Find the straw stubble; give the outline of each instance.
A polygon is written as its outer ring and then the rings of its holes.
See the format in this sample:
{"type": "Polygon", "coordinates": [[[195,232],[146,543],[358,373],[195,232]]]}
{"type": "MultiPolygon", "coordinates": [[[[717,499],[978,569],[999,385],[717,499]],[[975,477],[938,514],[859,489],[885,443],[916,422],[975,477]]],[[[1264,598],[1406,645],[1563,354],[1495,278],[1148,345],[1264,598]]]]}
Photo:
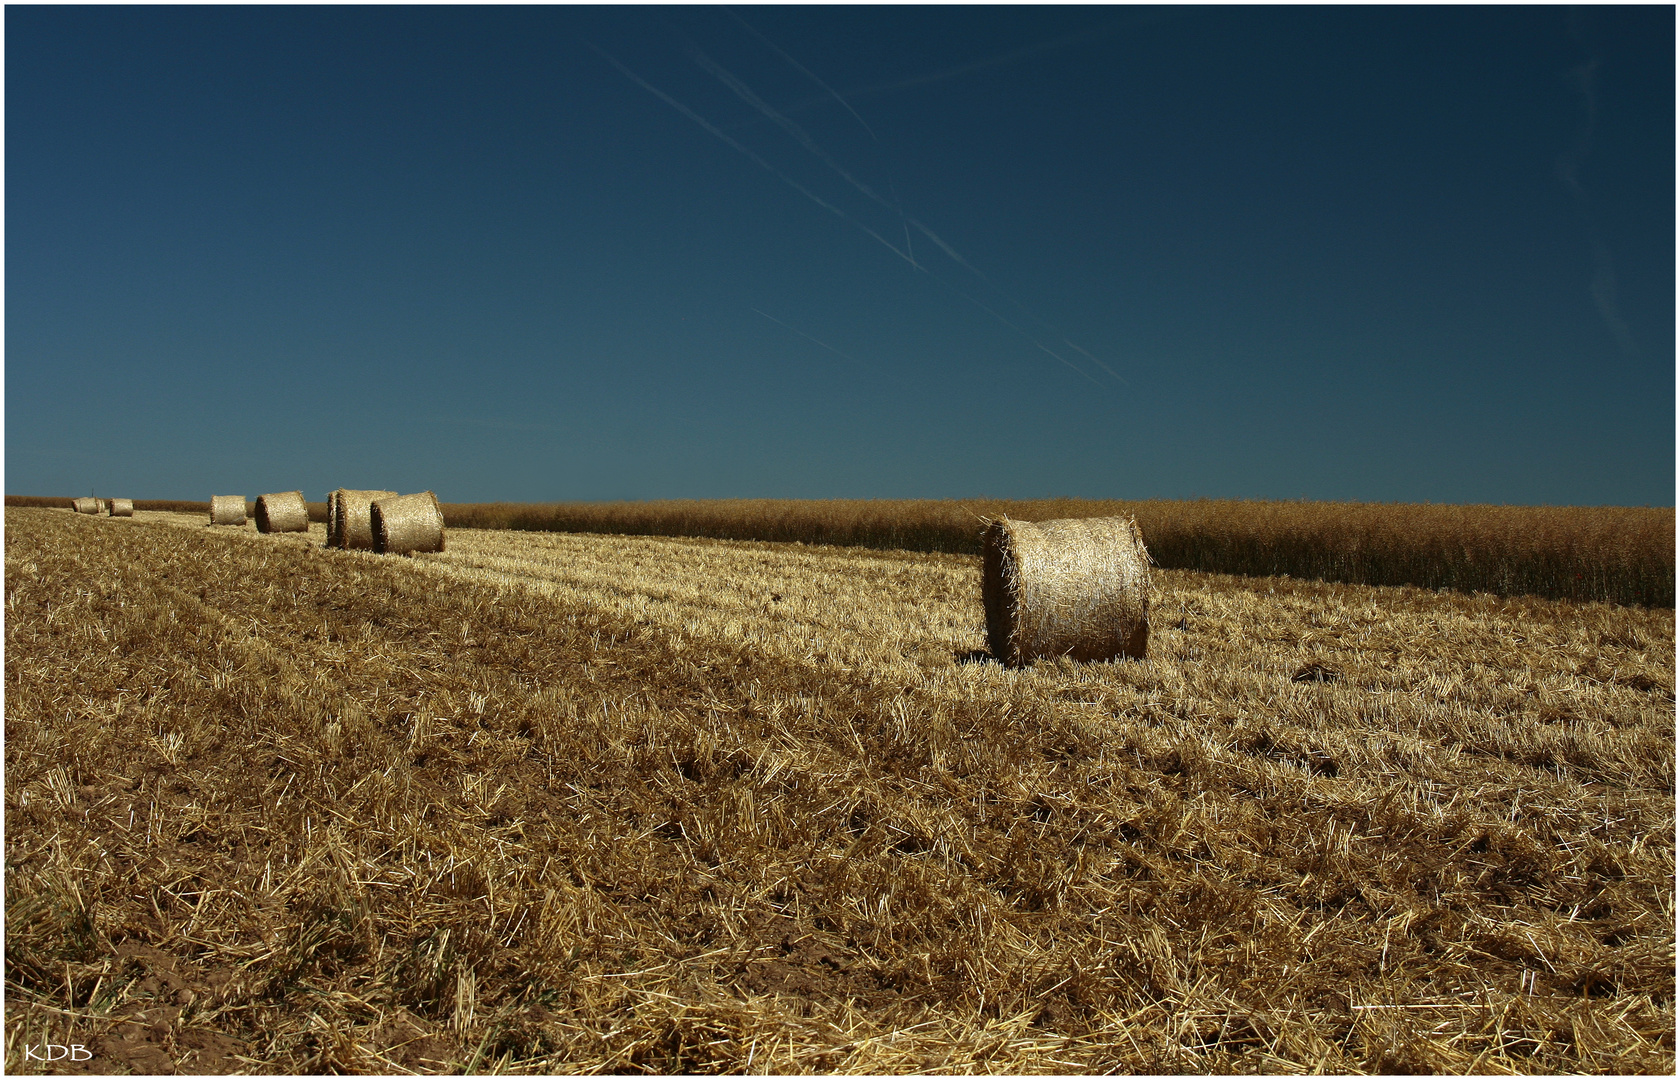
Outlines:
{"type": "Polygon", "coordinates": [[[444,522],[435,493],[427,492],[375,500],[371,507],[371,525],[375,551],[382,554],[407,554],[444,551],[444,522]]]}
{"type": "Polygon", "coordinates": [[[90,1071],[208,1073],[257,1059],[268,1072],[562,1073],[1300,1073],[1673,1074],[1674,611],[1153,571],[1148,664],[975,664],[980,559],[826,547],[468,530],[426,560],[318,559],[301,544],[251,543],[200,528],[87,529],[27,507],[8,510],[7,656],[8,946],[8,1070],[31,1071],[22,1047],[48,1040],[94,1049],[90,1071]],[[135,687],[204,686],[164,710],[135,687]],[[153,1023],[162,979],[193,1005],[153,1023]],[[1342,672],[1338,682],[1294,682],[1308,661],[1342,672]]]}
{"type": "Polygon", "coordinates": [[[301,490],[290,492],[265,494],[258,497],[255,514],[257,531],[261,533],[290,532],[307,532],[309,523],[307,505],[301,490]]]}
{"type": "Polygon", "coordinates": [[[396,491],[373,489],[341,489],[335,490],[328,495],[327,547],[370,550],[375,546],[371,523],[371,507],[374,500],[396,496],[396,491]]]}
{"type": "Polygon", "coordinates": [[[1149,557],[1134,518],[1056,519],[1037,523],[1003,518],[991,522],[984,531],[982,592],[992,655],[1001,662],[1016,667],[1037,659],[1065,656],[1082,661],[1145,657],[1148,640],[1149,557]]]}

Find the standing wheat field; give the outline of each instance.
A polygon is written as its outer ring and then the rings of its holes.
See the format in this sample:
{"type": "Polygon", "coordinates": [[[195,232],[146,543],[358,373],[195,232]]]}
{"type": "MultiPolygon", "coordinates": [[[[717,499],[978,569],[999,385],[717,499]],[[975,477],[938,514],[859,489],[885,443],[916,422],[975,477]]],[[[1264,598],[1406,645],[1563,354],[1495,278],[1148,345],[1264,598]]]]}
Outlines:
{"type": "Polygon", "coordinates": [[[267,536],[154,510],[114,519],[16,507],[6,511],[7,1068],[36,1071],[13,1047],[45,1041],[89,1046],[95,1071],[432,1072],[1670,1072],[1674,1071],[1674,610],[1156,570],[1148,659],[1003,667],[989,659],[978,557],[736,541],[450,529],[448,550],[401,560],[323,548],[325,527],[267,536]]]}

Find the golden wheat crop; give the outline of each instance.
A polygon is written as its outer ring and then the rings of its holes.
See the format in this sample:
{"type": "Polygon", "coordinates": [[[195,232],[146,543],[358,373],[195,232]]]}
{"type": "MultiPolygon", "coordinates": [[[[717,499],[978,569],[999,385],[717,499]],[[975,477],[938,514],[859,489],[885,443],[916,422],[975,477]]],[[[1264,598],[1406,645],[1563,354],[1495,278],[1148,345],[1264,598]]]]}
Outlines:
{"type": "Polygon", "coordinates": [[[1401,585],[1673,607],[1675,592],[1675,514],[1673,508],[1467,506],[1230,500],[677,500],[637,503],[515,504],[451,504],[444,506],[447,524],[456,527],[697,536],[978,554],[981,517],[1042,521],[1056,518],[1135,517],[1151,552],[1163,567],[1260,576],[1281,575],[1360,584],[1401,585]]]}
{"type": "Polygon", "coordinates": [[[321,548],[325,530],[268,537],[147,510],[121,520],[12,508],[6,516],[7,1067],[30,1072],[21,1048],[46,1040],[90,1046],[97,1071],[1225,1072],[1671,1072],[1674,1067],[1674,610],[1163,571],[1148,661],[1004,668],[987,660],[975,557],[709,540],[451,529],[449,552],[400,560],[321,548]]]}

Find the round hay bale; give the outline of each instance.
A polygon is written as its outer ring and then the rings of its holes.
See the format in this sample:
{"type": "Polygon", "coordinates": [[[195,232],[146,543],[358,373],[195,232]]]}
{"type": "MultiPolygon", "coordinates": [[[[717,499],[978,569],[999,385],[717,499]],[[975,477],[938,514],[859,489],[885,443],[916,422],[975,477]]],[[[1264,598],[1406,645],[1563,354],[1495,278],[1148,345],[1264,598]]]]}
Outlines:
{"type": "Polygon", "coordinates": [[[82,514],[96,515],[100,512],[99,500],[92,497],[82,497],[72,500],[72,506],[75,512],[82,514]]]}
{"type": "Polygon", "coordinates": [[[133,517],[134,508],[132,499],[112,498],[109,504],[109,517],[133,517]]]}
{"type": "Polygon", "coordinates": [[[427,491],[422,493],[378,499],[372,503],[370,513],[375,551],[382,554],[409,554],[423,552],[440,552],[444,550],[444,524],[440,507],[434,493],[427,491]]]}
{"type": "Polygon", "coordinates": [[[307,532],[309,523],[307,505],[301,490],[292,492],[265,494],[258,497],[255,512],[256,529],[260,533],[289,532],[307,532]]]}
{"type": "Polygon", "coordinates": [[[226,496],[218,495],[212,497],[210,509],[210,524],[215,525],[223,525],[244,526],[246,519],[246,503],[243,496],[226,496]]]}
{"type": "Polygon", "coordinates": [[[373,549],[374,539],[371,522],[371,504],[377,499],[395,497],[397,492],[388,490],[346,489],[340,488],[328,494],[328,527],[327,546],[349,549],[373,549]]]}
{"type": "Polygon", "coordinates": [[[1082,661],[1145,657],[1148,643],[1149,556],[1134,518],[1062,519],[1036,523],[1005,518],[990,522],[983,535],[983,597],[992,656],[1008,666],[1021,666],[1035,659],[1065,656],[1082,661]]]}

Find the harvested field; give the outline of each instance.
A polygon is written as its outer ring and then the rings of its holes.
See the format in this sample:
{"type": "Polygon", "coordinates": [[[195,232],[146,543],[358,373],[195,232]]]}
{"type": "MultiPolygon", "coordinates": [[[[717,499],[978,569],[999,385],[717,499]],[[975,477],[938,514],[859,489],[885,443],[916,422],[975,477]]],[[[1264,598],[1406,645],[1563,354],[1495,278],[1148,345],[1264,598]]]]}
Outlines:
{"type": "MultiPolygon", "coordinates": [[[[134,510],[176,512],[194,514],[202,516],[209,512],[210,502],[200,500],[157,500],[136,499],[122,501],[131,503],[134,510]]],[[[45,507],[62,508],[70,505],[70,497],[54,497],[15,495],[5,495],[4,505],[8,507],[45,507]]],[[[327,502],[307,502],[311,521],[326,521],[327,502]]],[[[250,506],[250,513],[255,514],[255,503],[250,506]]]]}
{"type": "Polygon", "coordinates": [[[31,1072],[17,1047],[42,1039],[89,1046],[95,1071],[327,1071],[1670,1072],[1674,1071],[1674,610],[1158,570],[1148,660],[1006,668],[987,660],[978,557],[691,539],[477,531],[450,525],[449,551],[401,560],[322,548],[325,530],[269,536],[141,509],[129,520],[14,508],[6,512],[7,1067],[31,1072]]]}
{"type": "Polygon", "coordinates": [[[1281,575],[1367,585],[1400,585],[1673,607],[1675,602],[1675,510],[1671,507],[1551,507],[1212,500],[976,500],[675,500],[646,502],[547,504],[445,504],[448,527],[692,536],[979,554],[978,517],[1041,521],[1064,518],[1135,517],[1151,553],[1162,567],[1261,576],[1281,575]]]}

